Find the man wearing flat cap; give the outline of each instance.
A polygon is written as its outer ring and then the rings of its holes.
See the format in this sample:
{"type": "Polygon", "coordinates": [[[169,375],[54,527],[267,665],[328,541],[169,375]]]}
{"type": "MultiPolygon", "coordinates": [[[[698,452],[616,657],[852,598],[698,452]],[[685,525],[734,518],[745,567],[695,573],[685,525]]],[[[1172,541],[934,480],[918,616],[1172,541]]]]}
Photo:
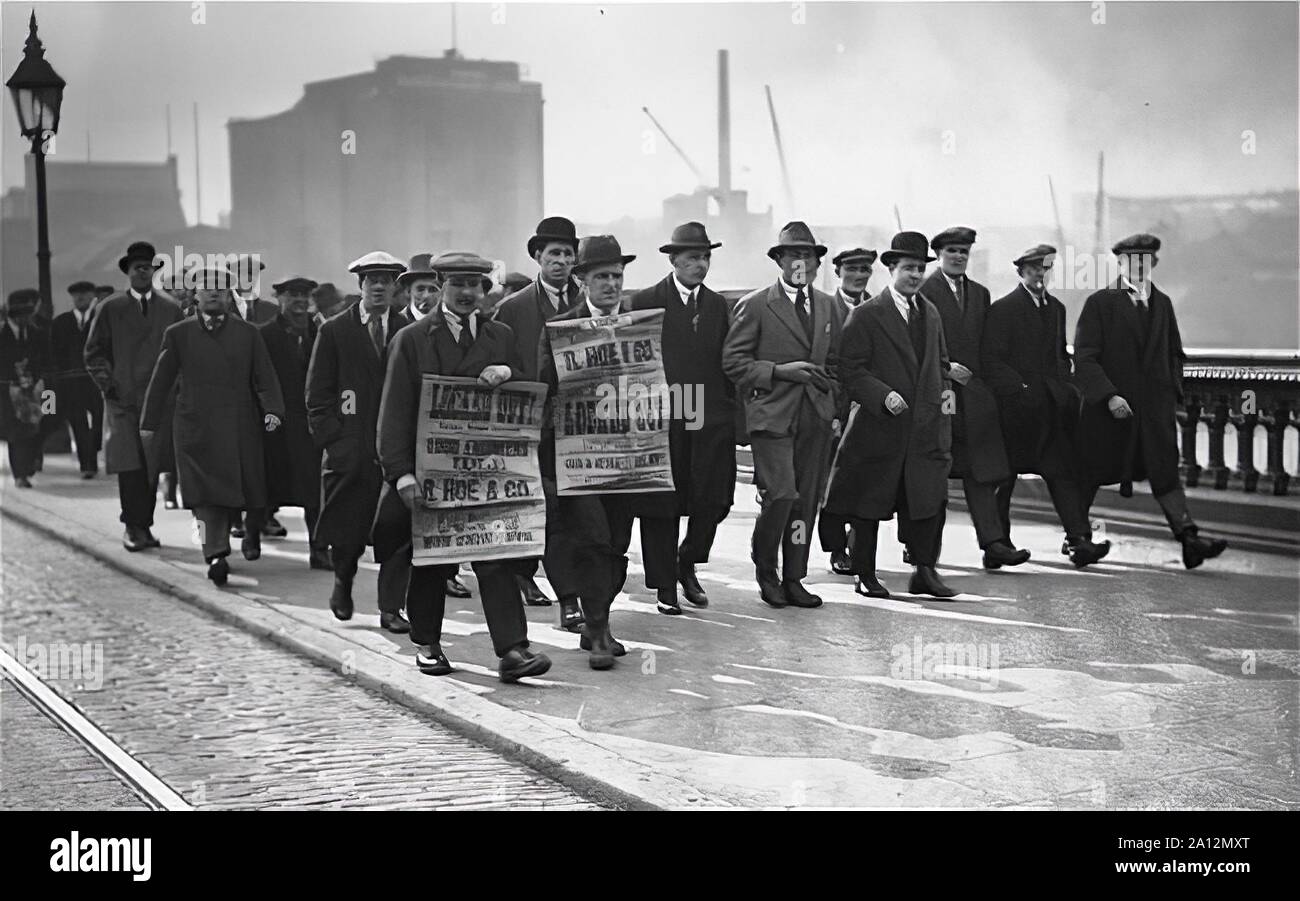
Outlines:
{"type": "Polygon", "coordinates": [[[20,289],[11,293],[5,302],[4,320],[0,327],[0,432],[6,438],[10,471],[16,486],[22,488],[32,488],[30,479],[36,472],[43,434],[42,421],[43,390],[52,380],[49,333],[35,316],[40,302],[40,292],[34,289],[20,289]]]}
{"type": "Polygon", "coordinates": [[[73,308],[55,317],[51,325],[50,336],[57,403],[56,424],[66,420],[71,427],[82,479],[94,478],[98,470],[97,452],[103,425],[103,399],[85,367],[84,349],[93,313],[95,285],[88,281],[78,281],[69,286],[68,291],[72,298],[73,308]]]}
{"type": "MultiPolygon", "coordinates": [[[[495,319],[512,328],[527,378],[536,381],[539,375],[538,346],[547,320],[580,304],[580,286],[574,282],[572,273],[579,242],[573,222],[563,217],[547,217],[542,220],[526,244],[527,255],[539,266],[538,276],[525,287],[505,297],[496,309],[495,319]]],[[[531,561],[521,566],[519,581],[521,595],[526,605],[549,606],[550,601],[536,584],[537,561],[531,561]]],[[[581,618],[577,598],[560,595],[560,625],[570,629],[579,629],[581,618]]],[[[548,570],[548,579],[555,580],[548,570]]]]}
{"type": "MultiPolygon", "coordinates": [[[[379,421],[378,446],[385,482],[374,531],[376,559],[405,555],[408,567],[411,553],[411,513],[421,501],[416,472],[416,448],[424,374],[473,378],[490,388],[524,375],[509,327],[480,318],[476,307],[491,284],[492,262],[468,251],[446,251],[427,265],[440,277],[441,305],[417,323],[403,330],[393,344],[384,382],[379,421]]],[[[550,668],[550,658],[529,648],[527,622],[518,594],[516,576],[518,560],[485,560],[472,563],[479,584],[484,614],[497,658],[500,680],[508,683],[543,674],[550,668]]],[[[407,606],[418,669],[425,674],[444,675],[453,670],[440,645],[447,583],[456,574],[457,564],[410,566],[407,606]]]]}
{"type": "Polygon", "coordinates": [[[1066,347],[1064,304],[1049,294],[1045,282],[1055,260],[1056,248],[1042,243],[1025,251],[1013,261],[1021,282],[1015,289],[989,306],[981,346],[982,376],[997,399],[1004,443],[1011,475],[996,488],[1000,534],[1010,547],[1010,505],[1018,474],[1034,473],[1042,476],[1067,537],[1064,549],[1077,568],[1095,563],[1109,553],[1109,541],[1093,542],[1091,525],[1083,497],[1075,440],[1080,396],[1071,379],[1071,363],[1066,347]]]}
{"type": "Polygon", "coordinates": [[[284,420],[284,404],[280,386],[259,329],[229,313],[236,278],[225,268],[210,268],[196,274],[197,315],[174,324],[165,331],[160,352],[145,394],[140,419],[141,438],[149,444],[167,417],[175,395],[174,427],[177,469],[184,506],[194,512],[209,578],[219,587],[228,581],[231,521],[242,510],[249,510],[250,527],[241,548],[246,560],[260,557],[258,520],[267,503],[262,435],[278,428],[284,420]]]}
{"type": "Polygon", "coordinates": [[[1146,480],[1174,535],[1182,546],[1184,566],[1189,570],[1222,553],[1227,541],[1202,537],[1190,513],[1179,475],[1176,412],[1182,400],[1182,369],[1185,356],[1171,299],[1150,281],[1151,270],[1156,264],[1161,241],[1152,234],[1135,234],[1116,243],[1111,250],[1118,258],[1120,272],[1116,282],[1088,297],[1081,312],[1074,341],[1075,381],[1083,392],[1084,405],[1080,425],[1080,441],[1085,477],[1085,509],[1089,508],[1100,485],[1146,480]]]}
{"type": "MultiPolygon", "coordinates": [[[[315,540],[318,546],[330,546],[335,579],[330,601],[331,612],[340,620],[349,620],[354,613],[353,584],[360,558],[369,543],[383,479],[376,451],[378,411],[391,342],[410,319],[391,307],[397,276],[407,269],[405,264],[385,251],[373,251],[350,263],[349,271],[357,275],[362,299],[320,327],[307,372],[306,397],[308,424],[316,447],[322,450],[322,500],[315,540]]],[[[391,559],[380,567],[378,600],[381,627],[400,634],[410,630],[401,612],[407,586],[401,564],[391,559]]]]}
{"type": "Polygon", "coordinates": [[[968,226],[948,228],[931,239],[930,246],[938,258],[939,266],[922,284],[918,292],[933,304],[941,320],[950,367],[949,374],[957,410],[952,419],[952,447],[953,463],[948,477],[962,479],[964,495],[986,568],[1021,565],[1030,558],[1029,550],[1015,549],[999,515],[995,489],[1011,475],[1003,441],[996,399],[981,376],[981,346],[991,298],[987,287],[970,279],[966,273],[976,232],[968,226]]]}
{"type": "Polygon", "coordinates": [[[85,367],[104,397],[106,436],[104,445],[105,471],[117,475],[124,532],[123,545],[130,552],[160,545],[150,530],[154,520],[159,462],[172,441],[170,408],[161,411],[148,461],[139,433],[139,419],[145,393],[167,328],[184,317],[178,304],[167,294],[153,287],[156,251],[150,242],[133,242],[117,264],[130,281],[127,289],[101,301],[92,318],[83,353],[85,367]]]}
{"type": "Polygon", "coordinates": [[[630,310],[664,309],[661,343],[665,376],[673,388],[669,441],[675,491],[612,496],[607,503],[615,553],[625,556],[631,540],[632,517],[639,517],[645,585],[658,591],[658,610],[669,615],[680,613],[675,585],[679,583],[689,604],[706,607],[709,601],[695,574],[696,566],[708,561],[718,525],[726,518],[733,500],[736,474],[734,387],[722,369],[722,350],[731,319],[725,299],[703,284],[710,267],[712,251],[722,244],[711,242],[702,223],[689,222],[675,228],[668,243],[660,247],[673,271],[657,284],[631,296],[627,305],[630,310]],[[679,519],[687,516],[686,534],[678,546],[679,519]]]}
{"type": "Polygon", "coordinates": [[[908,591],[945,599],[957,594],[940,580],[936,569],[947,498],[947,478],[951,462],[951,418],[943,409],[949,366],[942,324],[935,306],[919,293],[927,263],[933,261],[924,234],[907,231],[894,235],[890,249],[880,255],[893,280],[883,292],[855,309],[845,327],[839,366],[839,381],[855,405],[841,439],[826,495],[825,510],[850,519],[855,533],[850,557],[857,593],[872,597],[890,596],[875,574],[879,522],[898,514],[898,535],[905,543],[914,568],[908,591]]]}
{"type": "MultiPolygon", "coordinates": [[[[836,276],[841,280],[835,295],[845,319],[865,299],[870,299],[866,290],[877,254],[874,250],[859,247],[843,250],[832,259],[836,276]]],[[[831,571],[841,575],[852,575],[852,569],[848,551],[853,539],[851,526],[847,518],[823,510],[819,513],[818,533],[822,550],[831,555],[831,571]]],[[[837,426],[830,444],[830,461],[834,459],[844,424],[847,420],[850,404],[847,394],[841,392],[840,407],[836,419],[837,426]]]]}
{"type": "MultiPolygon", "coordinates": [[[[544,561],[547,574],[560,599],[579,598],[582,613],[576,623],[561,622],[561,626],[581,633],[580,648],[590,652],[589,666],[600,671],[614,666],[615,658],[626,654],[626,648],[612,636],[608,613],[616,594],[621,590],[627,567],[627,559],[615,550],[605,500],[613,493],[558,496],[556,480],[555,428],[549,415],[543,428],[539,451],[539,462],[546,499],[547,536],[544,561]]],[[[624,266],[636,257],[624,253],[614,235],[595,235],[582,238],[573,270],[583,287],[582,302],[550,320],[558,322],[617,315],[621,307],[624,266]]],[[[537,352],[540,365],[540,380],[549,386],[548,398],[553,402],[559,383],[549,330],[543,329],[537,352]]]]}
{"type": "Polygon", "coordinates": [[[724,346],[723,367],[744,406],[761,506],[752,535],[752,557],[762,600],[772,607],[819,607],[822,601],[803,586],[816,516],[824,488],[833,422],[840,408],[836,371],[844,316],[840,302],[812,286],[826,247],[816,242],[807,224],[797,221],[784,225],[768,255],[782,270],[774,285],[755,291],[738,301],[724,346]]]}

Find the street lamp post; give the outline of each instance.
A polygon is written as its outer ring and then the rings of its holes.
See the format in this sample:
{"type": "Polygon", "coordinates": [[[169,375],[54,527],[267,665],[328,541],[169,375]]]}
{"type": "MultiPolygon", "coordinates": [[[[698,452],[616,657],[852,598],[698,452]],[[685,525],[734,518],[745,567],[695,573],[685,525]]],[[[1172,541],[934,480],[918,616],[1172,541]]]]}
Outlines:
{"type": "Polygon", "coordinates": [[[53,315],[45,171],[46,144],[57,132],[65,82],[44,58],[44,48],[37,35],[37,22],[32,11],[23,58],[6,84],[17,108],[22,136],[30,139],[34,157],[37,195],[39,289],[41,297],[40,309],[48,319],[53,315]]]}

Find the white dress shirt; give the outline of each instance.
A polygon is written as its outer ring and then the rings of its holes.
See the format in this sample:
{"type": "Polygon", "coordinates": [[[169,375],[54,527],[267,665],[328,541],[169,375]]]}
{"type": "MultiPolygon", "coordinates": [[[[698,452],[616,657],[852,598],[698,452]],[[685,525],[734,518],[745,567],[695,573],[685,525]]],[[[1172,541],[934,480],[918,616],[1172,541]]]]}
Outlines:
{"type": "MultiPolygon", "coordinates": [[[[386,347],[388,340],[388,318],[389,308],[385,307],[380,317],[381,327],[381,334],[386,347]]],[[[365,305],[363,300],[357,304],[360,316],[361,324],[368,329],[371,314],[365,305]]]]}
{"type": "Polygon", "coordinates": [[[137,304],[137,309],[139,309],[142,302],[152,299],[152,290],[142,295],[132,288],[128,288],[129,295],[135,299],[137,304]]]}
{"type": "Polygon", "coordinates": [[[1129,294],[1131,299],[1136,307],[1139,300],[1145,303],[1149,303],[1151,288],[1150,282],[1145,282],[1140,286],[1135,285],[1125,276],[1121,275],[1119,280],[1121,285],[1129,294]]]}
{"type": "Polygon", "coordinates": [[[691,296],[697,292],[699,285],[695,288],[688,288],[679,281],[675,272],[672,276],[674,285],[679,295],[683,305],[687,304],[691,296]]]}
{"type": "MultiPolygon", "coordinates": [[[[462,320],[457,314],[444,307],[440,307],[444,321],[447,325],[455,342],[459,342],[462,329],[462,320]]],[[[473,311],[468,318],[471,339],[477,339],[477,326],[478,316],[477,311],[473,311]]]]}
{"type": "Polygon", "coordinates": [[[1045,288],[1042,295],[1036,295],[1027,286],[1024,288],[1034,302],[1036,307],[1041,310],[1046,304],[1046,292],[1045,288]]]}
{"type": "Polygon", "coordinates": [[[837,293],[842,302],[848,307],[853,308],[863,301],[861,298],[855,300],[841,288],[837,288],[837,293]]]}
{"type": "MultiPolygon", "coordinates": [[[[551,286],[539,277],[537,282],[543,290],[543,293],[550,305],[557,312],[561,312],[558,289],[551,286]]],[[[577,288],[570,280],[565,287],[567,301],[571,306],[577,288]]]]}
{"type": "Polygon", "coordinates": [[[960,288],[960,276],[957,280],[951,277],[941,269],[940,271],[947,282],[952,294],[960,301],[961,297],[960,288]]]}
{"type": "Polygon", "coordinates": [[[807,286],[798,287],[789,285],[782,277],[779,281],[780,286],[792,305],[795,303],[797,294],[799,290],[803,290],[805,299],[811,298],[811,289],[807,286]]]}
{"type": "Polygon", "coordinates": [[[92,311],[89,308],[84,312],[78,310],[74,307],[72,311],[79,330],[84,330],[85,324],[89,319],[92,311]]]}
{"type": "Polygon", "coordinates": [[[910,306],[909,299],[900,294],[892,283],[889,287],[895,306],[905,323],[910,322],[910,306]]]}

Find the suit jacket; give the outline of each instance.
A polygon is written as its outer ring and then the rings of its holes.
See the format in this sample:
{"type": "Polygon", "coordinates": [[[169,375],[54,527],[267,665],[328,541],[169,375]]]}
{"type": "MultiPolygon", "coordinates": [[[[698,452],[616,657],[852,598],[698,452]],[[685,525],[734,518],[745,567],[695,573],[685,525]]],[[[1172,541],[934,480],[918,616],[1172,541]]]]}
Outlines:
{"type": "MultiPolygon", "coordinates": [[[[105,467],[109,474],[145,468],[144,451],[139,438],[139,415],[166,329],[183,318],[179,304],[163,291],[153,290],[148,307],[148,319],[142,315],[138,301],[125,290],[106,298],[97,306],[83,350],[85,367],[105,397],[105,467]]],[[[160,417],[149,455],[148,468],[155,471],[165,466],[171,444],[171,414],[168,406],[160,417]]]]}
{"type": "Polygon", "coordinates": [[[78,325],[74,311],[70,310],[55,317],[50,327],[50,339],[52,358],[52,375],[61,380],[73,380],[93,385],[85,366],[84,357],[84,348],[90,329],[93,316],[93,309],[88,309],[85,314],[85,326],[84,330],[78,325]]]}
{"type": "MultiPolygon", "coordinates": [[[[510,327],[514,335],[526,377],[530,380],[539,380],[540,365],[537,353],[544,323],[558,314],[553,310],[538,277],[532,283],[507,297],[496,308],[494,320],[510,327]]],[[[583,308],[581,287],[571,281],[568,290],[568,309],[583,308]]]]}
{"type": "Polygon", "coordinates": [[[949,360],[965,365],[973,374],[967,385],[951,384],[957,407],[953,422],[953,464],[949,477],[971,477],[980,482],[1003,481],[1010,473],[1001,430],[996,399],[982,377],[981,348],[985,323],[990,303],[990,293],[984,286],[965,277],[965,307],[960,305],[941,270],[936,270],[921,284],[920,293],[935,306],[941,319],[949,360]]]}
{"type": "Polygon", "coordinates": [[[924,319],[924,354],[918,359],[906,324],[896,307],[889,289],[855,308],[845,325],[839,367],[839,383],[857,405],[851,412],[833,464],[824,507],[833,514],[883,520],[893,516],[900,478],[904,479],[910,517],[925,518],[938,514],[947,499],[947,476],[951,465],[951,416],[943,411],[949,361],[940,317],[934,305],[923,298],[919,299],[924,319]],[[908,403],[908,409],[896,416],[887,411],[884,398],[895,391],[908,403]]]}
{"type": "Polygon", "coordinates": [[[1153,493],[1158,496],[1179,486],[1176,412],[1182,400],[1182,369],[1186,356],[1170,298],[1153,285],[1148,301],[1149,321],[1145,342],[1136,308],[1127,291],[1117,283],[1086,298],[1075,335],[1075,382],[1082,391],[1084,404],[1079,429],[1081,459],[1086,477],[1092,485],[1148,479],[1153,493]],[[1131,419],[1117,420],[1109,413],[1108,400],[1117,394],[1126,400],[1135,413],[1131,419]]]}
{"type": "Polygon", "coordinates": [[[787,435],[794,431],[802,404],[806,399],[829,426],[838,413],[839,389],[835,379],[841,342],[842,304],[822,291],[809,286],[812,323],[812,342],[808,339],[792,304],[778,281],[768,288],[756,290],[740,300],[735,309],[723,351],[723,370],[734,383],[744,406],[748,431],[787,435]],[[833,382],[829,391],[818,390],[814,385],[773,379],[776,364],[808,360],[826,367],[833,382]]]}

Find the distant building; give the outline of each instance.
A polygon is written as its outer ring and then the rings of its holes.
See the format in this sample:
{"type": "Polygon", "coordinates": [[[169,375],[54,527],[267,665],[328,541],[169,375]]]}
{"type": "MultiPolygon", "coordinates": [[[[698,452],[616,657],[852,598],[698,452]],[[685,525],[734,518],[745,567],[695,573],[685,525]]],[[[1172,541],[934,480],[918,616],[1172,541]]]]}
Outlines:
{"type": "Polygon", "coordinates": [[[503,261],[507,269],[524,269],[524,246],[543,210],[543,126],[541,85],[521,80],[518,63],[467,60],[450,50],[442,58],[392,57],[378,63],[374,71],[306,84],[302,98],[289,110],[271,117],[229,122],[232,202],[230,227],[257,240],[270,270],[299,272],[317,279],[349,284],[345,263],[371,249],[385,249],[400,257],[464,247],[503,261]]]}

